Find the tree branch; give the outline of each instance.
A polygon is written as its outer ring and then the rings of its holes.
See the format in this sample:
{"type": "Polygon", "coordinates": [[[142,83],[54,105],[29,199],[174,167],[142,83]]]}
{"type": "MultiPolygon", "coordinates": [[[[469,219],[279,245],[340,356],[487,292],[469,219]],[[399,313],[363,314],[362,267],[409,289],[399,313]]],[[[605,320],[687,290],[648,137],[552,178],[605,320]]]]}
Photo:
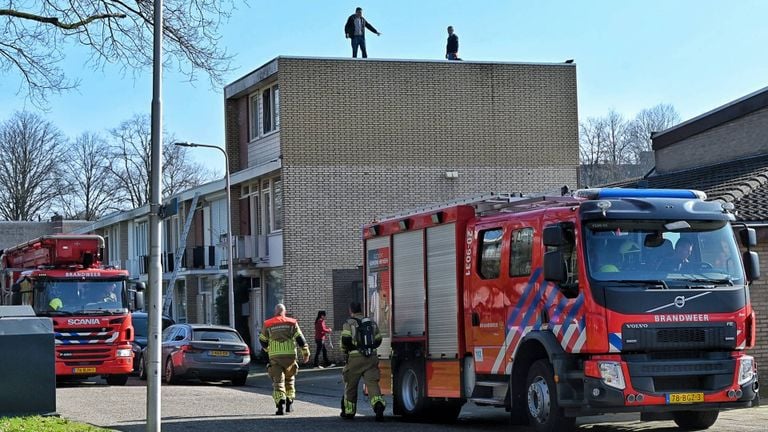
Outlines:
{"type": "Polygon", "coordinates": [[[116,18],[126,18],[127,14],[98,14],[90,16],[77,22],[69,23],[62,23],[58,17],[47,17],[15,10],[7,9],[0,9],[0,16],[9,16],[53,25],[66,30],[72,30],[89,25],[93,21],[116,18]]]}

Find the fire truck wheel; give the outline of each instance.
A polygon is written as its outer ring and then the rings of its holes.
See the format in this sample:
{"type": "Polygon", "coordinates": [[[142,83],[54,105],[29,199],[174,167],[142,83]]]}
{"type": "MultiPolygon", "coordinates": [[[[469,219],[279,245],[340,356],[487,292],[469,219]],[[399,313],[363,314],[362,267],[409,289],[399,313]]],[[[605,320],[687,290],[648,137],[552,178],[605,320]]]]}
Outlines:
{"type": "Polygon", "coordinates": [[[178,384],[178,378],[176,377],[174,369],[171,358],[168,358],[165,365],[164,380],[166,384],[178,384]]]}
{"type": "Polygon", "coordinates": [[[108,385],[117,386],[122,386],[126,384],[128,380],[128,375],[126,374],[121,374],[119,375],[109,375],[106,377],[106,381],[108,385]]]}
{"type": "Polygon", "coordinates": [[[398,375],[397,382],[396,396],[402,409],[402,413],[405,418],[411,420],[420,420],[425,418],[428,402],[424,393],[425,388],[424,381],[423,369],[419,367],[413,362],[406,362],[400,367],[398,375]]]}
{"type": "Polygon", "coordinates": [[[715,423],[719,414],[719,410],[711,410],[709,411],[687,411],[675,412],[673,415],[674,422],[683,430],[702,430],[707,429],[715,423]]]}
{"type": "Polygon", "coordinates": [[[557,401],[557,391],[551,366],[546,359],[540,359],[532,364],[527,375],[526,385],[527,411],[530,423],[539,432],[554,432],[569,431],[573,429],[575,424],[575,418],[565,416],[557,401]]]}

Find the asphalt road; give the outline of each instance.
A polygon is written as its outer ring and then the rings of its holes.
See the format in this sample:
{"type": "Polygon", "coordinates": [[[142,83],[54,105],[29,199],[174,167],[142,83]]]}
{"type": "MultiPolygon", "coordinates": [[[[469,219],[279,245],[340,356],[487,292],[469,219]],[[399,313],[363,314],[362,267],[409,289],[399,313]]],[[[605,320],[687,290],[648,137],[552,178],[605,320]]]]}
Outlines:
{"type": "MultiPolygon", "coordinates": [[[[450,425],[422,424],[406,423],[391,415],[391,402],[386,412],[387,418],[382,424],[373,421],[373,413],[365,400],[360,400],[358,417],[353,422],[339,418],[339,401],[343,386],[340,377],[340,368],[304,370],[300,370],[297,386],[298,391],[295,412],[283,417],[274,416],[270,379],[260,370],[253,371],[245,387],[236,387],[223,383],[189,383],[162,387],[163,431],[173,432],[190,431],[217,431],[250,432],[257,429],[272,432],[294,432],[298,430],[331,431],[361,427],[370,432],[401,430],[424,431],[533,431],[527,427],[511,427],[508,422],[508,414],[502,409],[465,405],[458,423],[450,425]]],[[[109,387],[99,378],[76,384],[60,385],[57,391],[57,410],[63,417],[121,431],[138,432],[145,430],[146,406],[146,391],[145,382],[132,377],[126,387],[109,387]]],[[[595,417],[580,419],[580,430],[593,432],[678,431],[673,422],[640,422],[637,415],[595,417]]],[[[714,427],[708,430],[715,432],[746,431],[768,431],[768,407],[761,408],[723,412],[714,427]]]]}

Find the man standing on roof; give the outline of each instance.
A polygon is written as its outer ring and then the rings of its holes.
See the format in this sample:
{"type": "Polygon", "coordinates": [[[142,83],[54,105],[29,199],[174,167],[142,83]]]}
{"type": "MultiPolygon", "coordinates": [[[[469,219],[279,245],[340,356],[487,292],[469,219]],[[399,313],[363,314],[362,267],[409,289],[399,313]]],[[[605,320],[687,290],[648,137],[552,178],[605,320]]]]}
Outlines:
{"type": "Polygon", "coordinates": [[[382,35],[362,16],[362,8],[357,7],[354,14],[349,17],[344,27],[345,37],[351,39],[352,50],[353,58],[357,58],[358,47],[361,49],[363,58],[367,58],[367,54],[365,40],[365,32],[366,28],[378,36],[382,35]]]}
{"type": "Polygon", "coordinates": [[[298,370],[296,349],[297,345],[301,350],[304,364],[309,360],[310,354],[309,348],[296,320],[292,318],[286,317],[286,307],[282,304],[276,304],[275,309],[275,316],[265,321],[260,334],[259,339],[264,350],[268,352],[269,357],[268,374],[273,382],[273,398],[277,408],[276,415],[284,415],[284,412],[292,412],[292,404],[295,398],[295,376],[298,370]]]}
{"type": "Polygon", "coordinates": [[[447,27],[448,36],[446,48],[446,60],[461,60],[458,56],[459,47],[459,43],[458,36],[454,32],[452,25],[447,27]]]}

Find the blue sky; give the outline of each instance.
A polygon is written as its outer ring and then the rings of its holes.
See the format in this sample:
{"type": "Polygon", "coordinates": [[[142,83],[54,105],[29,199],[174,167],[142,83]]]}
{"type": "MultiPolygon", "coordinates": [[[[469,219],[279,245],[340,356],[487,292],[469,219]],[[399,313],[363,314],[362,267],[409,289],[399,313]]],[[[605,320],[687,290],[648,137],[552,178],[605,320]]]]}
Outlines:
{"type": "MultiPolygon", "coordinates": [[[[349,57],[351,49],[343,34],[343,23],[356,6],[363,6],[365,16],[383,35],[368,35],[368,51],[371,58],[441,59],[444,53],[447,25],[453,25],[460,38],[460,56],[466,60],[522,62],[558,62],[573,58],[577,64],[579,117],[600,116],[614,109],[628,116],[659,103],[672,103],[685,120],[768,85],[768,26],[764,25],[768,10],[767,1],[648,0],[640,1],[459,1],[447,0],[347,2],[343,1],[253,1],[238,7],[229,23],[222,28],[222,44],[236,56],[226,82],[231,82],[279,55],[349,57]]],[[[82,79],[80,89],[50,98],[50,111],[43,114],[72,138],[85,130],[103,131],[138,113],[149,112],[151,100],[151,69],[127,75],[111,65],[95,72],[83,67],[88,55],[81,50],[72,49],[63,65],[69,75],[82,79]]],[[[221,145],[224,139],[222,89],[212,89],[205,78],[192,85],[172,71],[166,71],[164,89],[164,127],[180,139],[221,145]]],[[[5,119],[15,110],[34,107],[17,94],[18,76],[5,74],[0,82],[0,119],[5,119]]],[[[211,154],[202,154],[195,159],[211,162],[211,154]]]]}

